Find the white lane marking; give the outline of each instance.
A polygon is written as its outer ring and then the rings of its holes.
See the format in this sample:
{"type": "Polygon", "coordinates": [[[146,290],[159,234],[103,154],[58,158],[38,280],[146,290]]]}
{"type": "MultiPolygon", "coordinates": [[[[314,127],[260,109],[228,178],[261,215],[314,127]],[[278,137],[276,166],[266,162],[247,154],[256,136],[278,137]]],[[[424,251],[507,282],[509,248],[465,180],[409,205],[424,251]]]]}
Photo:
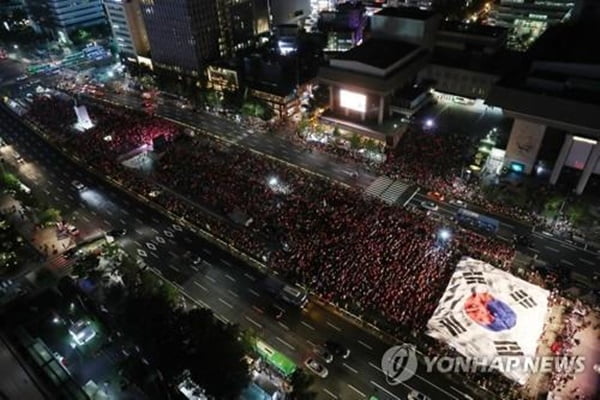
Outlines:
{"type": "Polygon", "coordinates": [[[364,398],[366,398],[366,395],[355,387],[350,384],[347,385],[347,386],[358,394],[364,398]]]}
{"type": "Polygon", "coordinates": [[[90,222],[91,221],[90,218],[84,215],[83,217],[82,215],[82,219],[87,222],[90,222]]]}
{"type": "Polygon", "coordinates": [[[194,281],[194,284],[203,290],[208,292],[208,289],[198,282],[196,281],[194,281]]]}
{"type": "Polygon", "coordinates": [[[247,290],[252,294],[257,297],[260,297],[260,294],[254,290],[250,288],[247,290]]]}
{"type": "Polygon", "coordinates": [[[173,224],[172,226],[174,230],[179,231],[179,232],[183,231],[183,229],[180,225],[176,224],[173,224]]]}
{"type": "Polygon", "coordinates": [[[132,241],[137,245],[141,247],[142,247],[142,245],[140,241],[136,240],[132,241]]]}
{"type": "Polygon", "coordinates": [[[264,311],[260,308],[254,305],[251,308],[255,311],[260,314],[264,314],[264,311]]]}
{"type": "Polygon", "coordinates": [[[573,266],[575,265],[571,262],[567,260],[562,259],[559,261],[563,264],[571,266],[573,266]]]}
{"type": "Polygon", "coordinates": [[[120,220],[121,224],[126,225],[127,224],[125,220],[121,218],[120,220]]]}
{"type": "Polygon", "coordinates": [[[181,270],[177,267],[173,265],[169,264],[169,267],[175,271],[179,273],[180,271],[181,270]]]}
{"type": "Polygon", "coordinates": [[[327,321],[326,324],[335,330],[339,332],[341,331],[341,328],[340,328],[333,324],[327,321]]]}
{"type": "Polygon", "coordinates": [[[324,392],[328,395],[334,399],[338,399],[338,398],[335,394],[331,393],[328,389],[324,388],[323,391],[324,392]]]}
{"type": "Polygon", "coordinates": [[[308,328],[309,329],[314,331],[315,329],[314,327],[307,323],[303,321],[299,322],[304,326],[308,328]]]}
{"type": "Polygon", "coordinates": [[[225,274],[225,277],[231,281],[234,282],[236,282],[236,279],[230,275],[229,274],[225,274]]]}
{"type": "Polygon", "coordinates": [[[211,283],[215,284],[216,282],[217,281],[213,278],[209,276],[206,276],[206,279],[210,281],[211,283]]]}
{"type": "MultiPolygon", "coordinates": [[[[386,389],[382,386],[373,381],[370,381],[371,384],[380,390],[381,390],[391,397],[396,400],[403,400],[386,389]]],[[[405,384],[403,385],[407,386],[409,389],[413,389],[411,387],[405,384]]]]}
{"type": "Polygon", "coordinates": [[[98,215],[96,211],[94,210],[92,210],[90,211],[92,215],[97,216],[98,215]]]}
{"type": "Polygon", "coordinates": [[[290,350],[295,351],[295,347],[290,344],[279,337],[277,336],[275,339],[290,349],[290,350]]]}
{"type": "Polygon", "coordinates": [[[168,251],[168,253],[171,257],[175,258],[177,257],[176,253],[175,253],[172,251],[168,251]]]}
{"type": "Polygon", "coordinates": [[[288,331],[291,329],[288,326],[280,321],[278,321],[278,323],[284,330],[288,331]]]}
{"type": "Polygon", "coordinates": [[[202,251],[207,254],[210,255],[212,255],[212,251],[210,249],[204,248],[203,247],[202,251]]]}
{"type": "Polygon", "coordinates": [[[148,256],[147,252],[142,249],[137,249],[137,254],[142,257],[144,257],[144,258],[148,256]]]}
{"type": "Polygon", "coordinates": [[[159,235],[159,231],[157,229],[153,228],[151,228],[151,232],[152,231],[157,235],[159,235]]]}
{"type": "Polygon", "coordinates": [[[220,261],[224,264],[229,267],[231,267],[231,263],[230,262],[226,260],[220,259],[220,261]]]}
{"type": "Polygon", "coordinates": [[[247,273],[244,273],[244,276],[249,279],[249,280],[254,281],[257,279],[251,275],[247,273]]]}
{"type": "Polygon", "coordinates": [[[226,324],[229,324],[229,320],[225,317],[219,314],[216,313],[214,314],[216,318],[220,320],[222,322],[226,324]]]}
{"type": "Polygon", "coordinates": [[[237,298],[239,297],[236,293],[231,290],[228,290],[228,293],[233,297],[237,298]]]}
{"type": "Polygon", "coordinates": [[[354,368],[347,364],[348,363],[343,362],[342,365],[346,368],[354,373],[358,373],[358,371],[354,368]]]}
{"type": "Polygon", "coordinates": [[[560,250],[550,246],[545,245],[547,246],[543,246],[547,249],[554,252],[560,252],[560,250]]]}
{"type": "Polygon", "coordinates": [[[159,259],[158,253],[157,255],[155,252],[152,252],[150,253],[154,258],[159,259]]]}
{"type": "Polygon", "coordinates": [[[167,229],[168,230],[163,230],[163,234],[167,237],[169,238],[173,238],[174,236],[173,232],[171,232],[171,231],[167,229]]]}
{"type": "Polygon", "coordinates": [[[218,298],[219,302],[220,302],[230,308],[233,309],[233,305],[232,305],[226,301],[221,298],[218,298]]]}
{"type": "Polygon", "coordinates": [[[146,242],[145,244],[147,248],[154,251],[157,250],[156,244],[155,246],[152,242],[146,242]]]}
{"type": "Polygon", "coordinates": [[[580,258],[579,257],[579,261],[580,261],[586,264],[594,266],[596,264],[592,261],[586,259],[580,258]]]}
{"type": "Polygon", "coordinates": [[[358,340],[358,343],[364,347],[370,350],[373,350],[373,347],[366,343],[361,340],[358,340]]]}
{"type": "Polygon", "coordinates": [[[156,236],[158,237],[155,237],[156,242],[161,244],[165,244],[166,243],[165,239],[160,236],[156,236]]]}
{"type": "Polygon", "coordinates": [[[260,329],[262,329],[263,326],[259,323],[251,318],[247,316],[245,316],[245,319],[260,329]]]}
{"type": "Polygon", "coordinates": [[[318,347],[317,346],[315,343],[307,339],[308,340],[306,340],[309,345],[314,348],[318,347]]]}

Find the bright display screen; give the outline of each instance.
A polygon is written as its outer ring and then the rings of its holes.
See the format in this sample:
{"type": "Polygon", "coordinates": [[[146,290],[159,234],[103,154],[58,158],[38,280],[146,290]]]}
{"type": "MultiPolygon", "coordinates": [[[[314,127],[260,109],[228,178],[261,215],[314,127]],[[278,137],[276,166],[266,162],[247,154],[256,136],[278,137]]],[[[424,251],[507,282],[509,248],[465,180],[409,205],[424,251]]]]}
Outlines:
{"type": "Polygon", "coordinates": [[[360,112],[366,112],[366,95],[341,89],[339,93],[340,97],[340,105],[341,107],[360,112]]]}

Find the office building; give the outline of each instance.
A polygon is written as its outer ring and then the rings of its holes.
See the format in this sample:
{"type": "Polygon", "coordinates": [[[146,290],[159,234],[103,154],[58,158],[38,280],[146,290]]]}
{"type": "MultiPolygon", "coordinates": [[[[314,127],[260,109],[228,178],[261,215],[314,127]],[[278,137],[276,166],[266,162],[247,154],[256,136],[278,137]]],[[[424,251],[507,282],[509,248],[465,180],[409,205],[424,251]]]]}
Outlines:
{"type": "Polygon", "coordinates": [[[255,39],[260,35],[268,33],[270,29],[269,16],[268,0],[215,0],[217,4],[219,18],[220,40],[220,45],[219,49],[221,56],[233,56],[235,52],[250,47],[255,43],[255,39]]]}
{"type": "Polygon", "coordinates": [[[269,6],[271,17],[271,21],[273,26],[288,24],[298,24],[302,21],[310,16],[311,12],[311,0],[269,0],[269,6]]]}
{"type": "Polygon", "coordinates": [[[104,4],[113,35],[113,37],[117,45],[118,51],[124,60],[131,62],[138,62],[138,57],[148,57],[150,50],[148,39],[140,5],[140,0],[104,0],[104,4]]]}
{"type": "Polygon", "coordinates": [[[372,15],[370,19],[371,36],[375,38],[404,41],[428,48],[432,48],[434,44],[437,31],[441,21],[441,16],[434,12],[413,7],[397,7],[399,8],[386,7],[372,15]]]}
{"type": "Polygon", "coordinates": [[[67,40],[70,33],[78,29],[91,27],[106,24],[107,20],[104,11],[102,0],[27,0],[26,3],[28,9],[36,30],[45,32],[61,40],[67,40]]]}
{"type": "Polygon", "coordinates": [[[488,19],[487,23],[493,25],[508,28],[509,32],[508,46],[513,49],[524,51],[532,45],[547,28],[569,20],[577,0],[502,0],[493,6],[488,19]]]}
{"type": "Polygon", "coordinates": [[[324,33],[327,37],[325,51],[330,52],[346,51],[359,44],[363,38],[363,32],[367,23],[366,10],[365,6],[360,2],[355,3],[351,2],[337,4],[336,10],[327,10],[320,13],[317,25],[318,31],[324,33]]]}
{"type": "Polygon", "coordinates": [[[220,58],[219,43],[220,32],[217,5],[215,0],[141,0],[141,8],[151,50],[151,57],[154,68],[171,71],[187,75],[197,76],[203,71],[208,62],[220,58]]]}
{"type": "Polygon", "coordinates": [[[557,25],[548,29],[527,53],[528,63],[522,63],[520,67],[507,73],[492,89],[485,103],[502,108],[505,114],[515,119],[509,140],[504,162],[511,170],[529,174],[543,174],[546,165],[554,165],[549,172],[549,182],[554,185],[562,176],[577,194],[582,194],[593,175],[600,175],[600,57],[598,52],[589,51],[589,44],[580,38],[600,37],[600,30],[594,20],[589,24],[557,25]]]}

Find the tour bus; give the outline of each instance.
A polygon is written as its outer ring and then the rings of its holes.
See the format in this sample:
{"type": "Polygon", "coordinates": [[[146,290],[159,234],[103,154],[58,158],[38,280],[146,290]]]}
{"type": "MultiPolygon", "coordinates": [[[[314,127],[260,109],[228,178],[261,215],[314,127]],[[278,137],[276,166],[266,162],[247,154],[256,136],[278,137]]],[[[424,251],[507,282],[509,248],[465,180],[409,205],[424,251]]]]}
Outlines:
{"type": "Polygon", "coordinates": [[[280,373],[285,377],[289,377],[294,373],[297,368],[296,364],[293,361],[283,354],[277,351],[273,348],[260,340],[256,340],[256,350],[263,360],[280,373]]]}
{"type": "Polygon", "coordinates": [[[475,212],[464,208],[459,208],[455,216],[458,222],[462,225],[466,225],[472,228],[494,234],[498,232],[500,226],[499,221],[495,219],[475,212]]]}

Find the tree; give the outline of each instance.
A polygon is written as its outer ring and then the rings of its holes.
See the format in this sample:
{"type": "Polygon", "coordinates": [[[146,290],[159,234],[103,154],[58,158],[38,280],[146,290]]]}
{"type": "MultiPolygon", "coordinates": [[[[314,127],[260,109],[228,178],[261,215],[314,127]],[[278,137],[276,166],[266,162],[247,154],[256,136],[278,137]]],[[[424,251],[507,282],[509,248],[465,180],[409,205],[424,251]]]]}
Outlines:
{"type": "Polygon", "coordinates": [[[61,220],[61,214],[59,210],[54,208],[47,208],[38,215],[38,217],[40,224],[45,225],[52,223],[57,222],[61,220]]]}
{"type": "Polygon", "coordinates": [[[310,388],[314,382],[314,378],[301,369],[297,369],[291,377],[290,382],[293,388],[291,395],[292,400],[312,400],[316,398],[316,393],[310,390],[310,388]]]}
{"type": "Polygon", "coordinates": [[[350,139],[350,147],[355,150],[359,148],[361,148],[360,147],[362,143],[362,139],[358,134],[354,133],[350,139]]]}
{"type": "Polygon", "coordinates": [[[73,268],[73,274],[80,278],[89,277],[90,273],[98,268],[99,262],[99,257],[90,254],[83,257],[79,258],[73,268]]]}

